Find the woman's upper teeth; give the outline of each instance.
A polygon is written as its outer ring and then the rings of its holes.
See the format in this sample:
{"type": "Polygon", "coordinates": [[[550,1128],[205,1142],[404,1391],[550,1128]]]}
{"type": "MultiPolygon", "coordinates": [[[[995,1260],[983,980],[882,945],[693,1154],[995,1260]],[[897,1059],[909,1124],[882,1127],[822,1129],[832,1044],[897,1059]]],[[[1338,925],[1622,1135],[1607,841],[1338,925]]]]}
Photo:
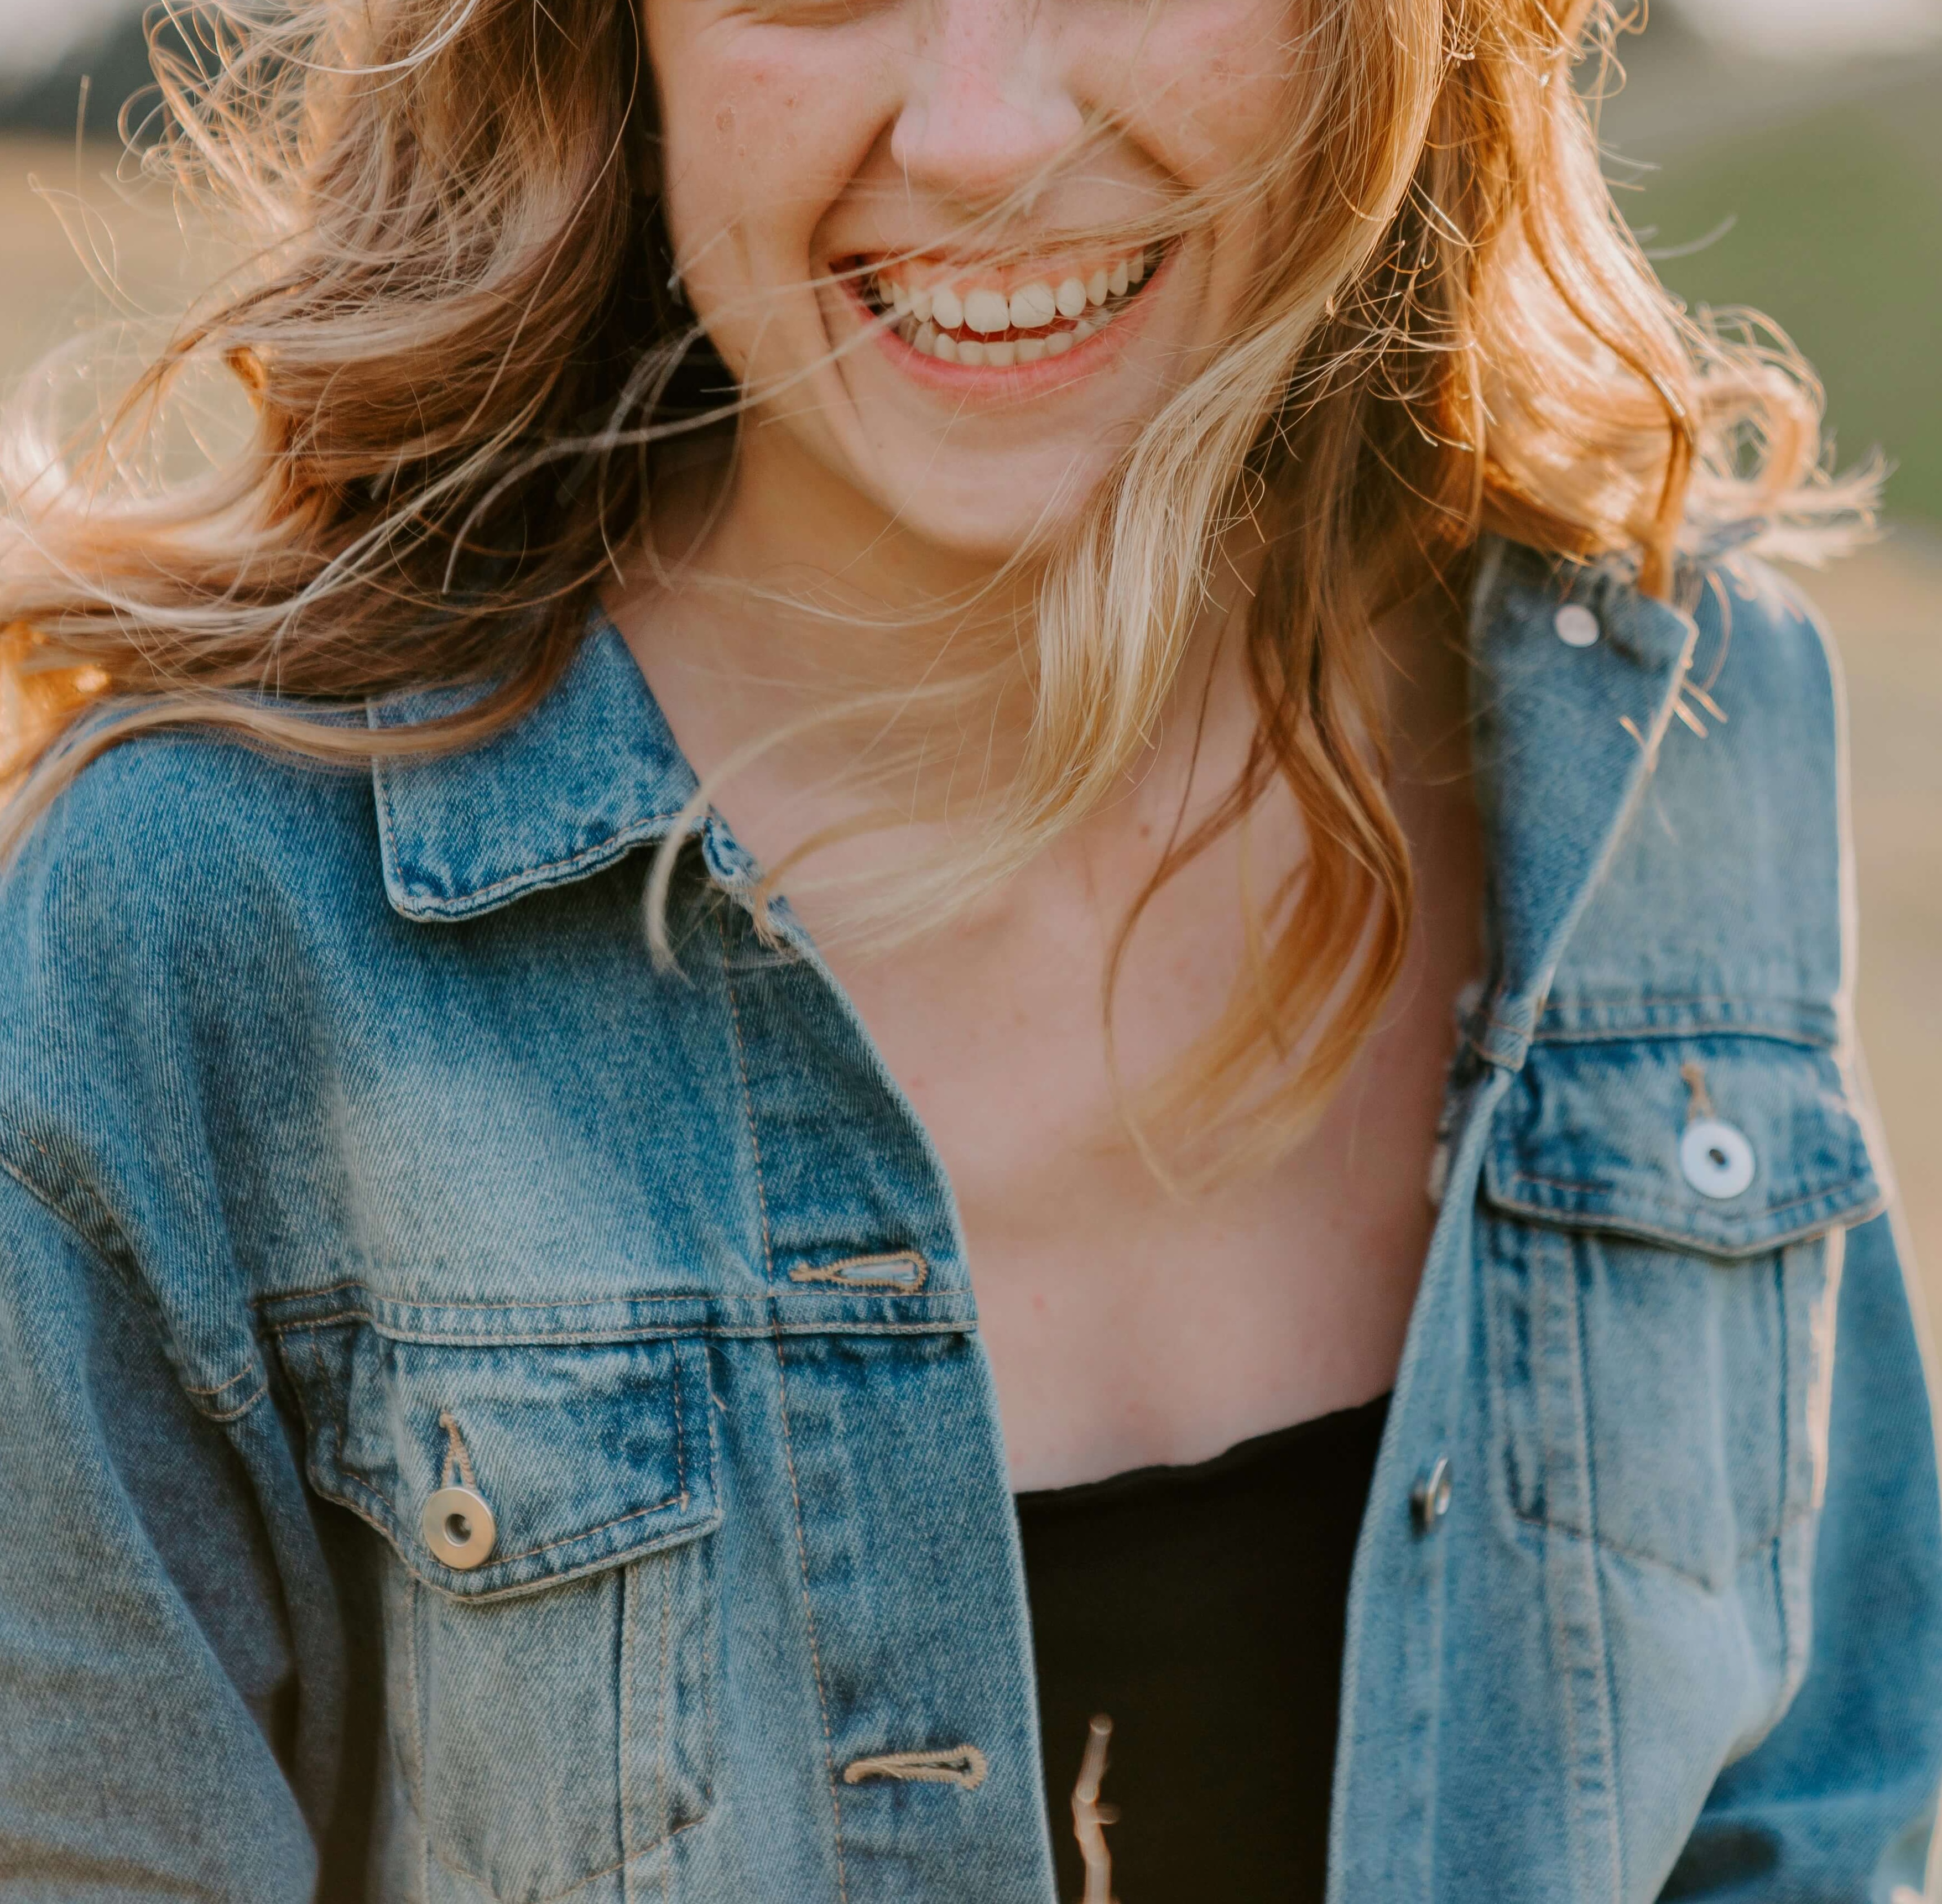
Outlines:
{"type": "MultiPolygon", "coordinates": [[[[1149,271],[1147,253],[1142,249],[1094,269],[1087,278],[1068,272],[1055,282],[1036,279],[1007,293],[996,287],[948,282],[924,286],[908,283],[893,270],[877,273],[873,285],[879,304],[899,319],[909,318],[938,334],[962,331],[979,340],[1006,332],[1068,334],[1053,327],[1083,319],[1087,311],[1141,283],[1149,271]]],[[[1000,344],[1000,361],[1010,361],[1010,354],[1000,344]]],[[[989,361],[992,347],[987,345],[981,360],[989,361]]]]}

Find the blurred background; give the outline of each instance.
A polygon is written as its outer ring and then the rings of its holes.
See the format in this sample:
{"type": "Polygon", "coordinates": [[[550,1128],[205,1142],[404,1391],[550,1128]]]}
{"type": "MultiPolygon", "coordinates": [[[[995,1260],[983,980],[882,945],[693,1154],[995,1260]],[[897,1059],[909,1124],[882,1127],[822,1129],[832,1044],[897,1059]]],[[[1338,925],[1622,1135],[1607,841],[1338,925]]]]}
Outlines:
{"type": "MultiPolygon", "coordinates": [[[[1942,1320],[1942,0],[1656,0],[1643,32],[1622,42],[1628,81],[1603,112],[1604,136],[1621,204],[1671,288],[1692,304],[1751,305],[1778,322],[1821,373],[1843,462],[1879,447],[1892,462],[1887,534],[1875,546],[1805,582],[1833,624],[1846,658],[1854,734],[1855,815],[1863,927],[1858,1010],[1919,1260],[1942,1320]]],[[[165,311],[192,283],[194,269],[166,205],[115,185],[117,112],[149,78],[137,15],[125,0],[0,0],[0,381],[108,308],[103,284],[111,277],[140,305],[165,311]],[[76,139],[84,75],[87,110],[76,139]]]]}

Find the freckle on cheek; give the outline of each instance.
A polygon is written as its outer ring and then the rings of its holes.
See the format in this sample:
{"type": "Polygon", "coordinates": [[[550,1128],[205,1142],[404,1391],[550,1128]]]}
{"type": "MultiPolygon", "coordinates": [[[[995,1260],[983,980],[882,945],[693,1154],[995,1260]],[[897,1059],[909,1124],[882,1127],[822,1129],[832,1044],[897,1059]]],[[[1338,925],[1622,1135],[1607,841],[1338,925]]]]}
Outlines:
{"type": "Polygon", "coordinates": [[[729,132],[734,124],[735,114],[732,106],[724,106],[716,112],[714,118],[715,129],[719,133],[725,134],[729,132]]]}

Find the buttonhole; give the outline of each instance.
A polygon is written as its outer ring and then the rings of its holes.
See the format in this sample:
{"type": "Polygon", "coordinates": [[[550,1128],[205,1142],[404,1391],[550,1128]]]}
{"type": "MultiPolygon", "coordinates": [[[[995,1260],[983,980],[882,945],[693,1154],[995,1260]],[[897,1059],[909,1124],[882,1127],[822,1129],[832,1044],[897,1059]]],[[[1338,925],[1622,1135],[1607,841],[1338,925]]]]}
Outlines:
{"type": "Polygon", "coordinates": [[[967,1790],[976,1789],[988,1776],[988,1762],[978,1747],[968,1743],[939,1750],[887,1753],[861,1758],[847,1766],[843,1774],[844,1783],[853,1786],[873,1780],[952,1783],[967,1790]]]}
{"type": "Polygon", "coordinates": [[[917,1252],[905,1250],[848,1257],[824,1265],[800,1264],[789,1269],[789,1280],[798,1284],[826,1282],[856,1287],[889,1288],[913,1292],[922,1287],[927,1277],[928,1264],[917,1252]]]}

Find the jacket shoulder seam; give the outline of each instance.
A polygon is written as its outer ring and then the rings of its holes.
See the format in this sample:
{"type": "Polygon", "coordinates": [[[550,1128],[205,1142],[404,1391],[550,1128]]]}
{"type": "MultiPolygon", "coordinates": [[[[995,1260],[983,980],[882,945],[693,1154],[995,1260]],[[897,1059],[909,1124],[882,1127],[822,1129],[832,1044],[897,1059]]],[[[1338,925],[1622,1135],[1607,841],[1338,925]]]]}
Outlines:
{"type": "MultiPolygon", "coordinates": [[[[49,1213],[103,1268],[130,1292],[155,1328],[179,1385],[198,1413],[219,1425],[237,1421],[250,1412],[268,1391],[268,1377],[255,1356],[250,1356],[235,1375],[211,1388],[191,1382],[175,1332],[146,1280],[138,1272],[133,1250],[120,1228],[105,1211],[96,1210],[93,1224],[70,1208],[52,1186],[42,1183],[11,1153],[14,1142],[25,1142],[36,1150],[43,1148],[17,1131],[0,1125],[0,1170],[49,1213]]],[[[83,1187],[82,1198],[93,1201],[83,1187]]]]}

